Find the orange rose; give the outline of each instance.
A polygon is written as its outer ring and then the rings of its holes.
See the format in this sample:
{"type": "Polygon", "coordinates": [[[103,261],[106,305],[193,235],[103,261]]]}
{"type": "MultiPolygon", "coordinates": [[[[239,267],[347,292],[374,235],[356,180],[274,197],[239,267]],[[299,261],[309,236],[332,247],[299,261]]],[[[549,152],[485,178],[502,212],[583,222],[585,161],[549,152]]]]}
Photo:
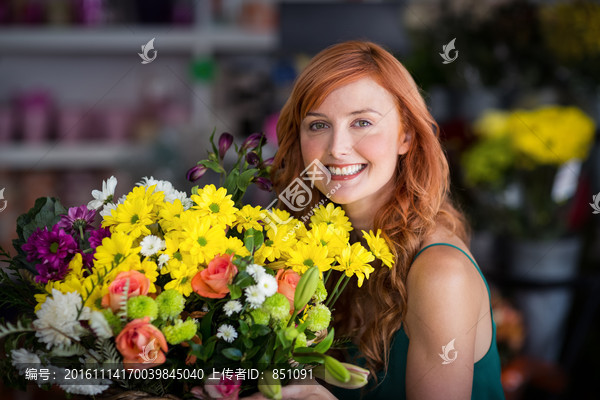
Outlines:
{"type": "Polygon", "coordinates": [[[150,317],[145,317],[142,319],[135,319],[127,324],[115,340],[117,348],[123,357],[123,364],[136,363],[135,368],[149,368],[164,363],[166,359],[165,353],[168,349],[167,343],[162,332],[150,323],[150,317]]]}
{"type": "Polygon", "coordinates": [[[109,292],[102,299],[102,306],[105,308],[110,308],[115,312],[119,310],[120,306],[120,302],[123,296],[124,288],[129,280],[129,289],[127,293],[127,299],[134,296],[145,295],[149,292],[150,281],[144,274],[137,271],[126,271],[118,274],[117,276],[109,286],[109,292]]]}
{"type": "Polygon", "coordinates": [[[282,294],[289,300],[290,304],[290,310],[294,310],[294,298],[296,287],[300,279],[299,274],[294,271],[290,269],[279,269],[276,276],[278,287],[278,292],[282,294]]]}
{"type": "Polygon", "coordinates": [[[192,288],[196,293],[203,297],[212,298],[224,298],[229,292],[228,284],[232,282],[234,277],[238,271],[235,265],[232,263],[233,255],[226,254],[224,255],[216,256],[208,265],[205,269],[197,273],[193,278],[191,282],[192,288]]]}

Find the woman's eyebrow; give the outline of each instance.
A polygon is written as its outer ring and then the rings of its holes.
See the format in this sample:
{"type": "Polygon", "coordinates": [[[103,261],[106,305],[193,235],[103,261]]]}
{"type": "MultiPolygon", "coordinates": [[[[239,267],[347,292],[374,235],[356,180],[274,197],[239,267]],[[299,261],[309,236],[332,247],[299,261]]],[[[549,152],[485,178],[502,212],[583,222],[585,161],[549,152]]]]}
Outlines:
{"type": "Polygon", "coordinates": [[[310,116],[321,117],[325,118],[326,116],[325,114],[313,112],[309,112],[307,113],[307,117],[310,116]]]}
{"type": "Polygon", "coordinates": [[[350,115],[354,115],[359,114],[366,113],[370,112],[375,113],[381,116],[382,114],[379,112],[375,110],[370,108],[365,108],[367,109],[363,109],[351,112],[350,115]]]}

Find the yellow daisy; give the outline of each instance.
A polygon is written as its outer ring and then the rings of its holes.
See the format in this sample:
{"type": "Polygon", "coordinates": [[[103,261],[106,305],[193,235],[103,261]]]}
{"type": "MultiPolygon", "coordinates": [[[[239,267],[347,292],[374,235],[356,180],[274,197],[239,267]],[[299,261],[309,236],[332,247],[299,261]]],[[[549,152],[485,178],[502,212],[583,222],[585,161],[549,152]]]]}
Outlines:
{"type": "Polygon", "coordinates": [[[209,218],[200,217],[193,212],[188,215],[191,216],[182,218],[183,239],[179,246],[180,251],[184,257],[184,253],[188,253],[191,257],[191,261],[193,265],[209,263],[219,252],[219,250],[227,246],[227,239],[225,235],[225,231],[220,227],[211,227],[209,218]]]}
{"type": "Polygon", "coordinates": [[[180,200],[177,199],[172,202],[174,203],[165,202],[163,206],[159,212],[159,224],[165,232],[180,228],[180,216],[184,213],[184,208],[180,200]]]}
{"type": "Polygon", "coordinates": [[[234,237],[231,237],[226,239],[224,247],[220,249],[219,254],[234,254],[243,257],[250,255],[250,253],[242,241],[238,238],[234,237]]]}
{"type": "Polygon", "coordinates": [[[342,249],[346,247],[347,241],[345,235],[341,235],[334,227],[333,225],[329,225],[323,222],[313,225],[311,229],[307,231],[306,238],[302,239],[303,242],[308,243],[319,243],[327,248],[329,257],[334,257],[341,254],[342,249]]]}
{"type": "Polygon", "coordinates": [[[238,232],[240,233],[244,230],[253,229],[262,231],[264,226],[258,221],[264,220],[264,212],[260,206],[253,207],[250,205],[245,205],[236,213],[237,219],[235,223],[238,232]]]}
{"type": "MultiPolygon", "coordinates": [[[[114,264],[120,266],[116,268],[127,270],[134,269],[139,266],[140,260],[138,254],[141,247],[133,247],[133,237],[121,232],[115,232],[109,237],[103,239],[101,245],[97,247],[94,257],[97,260],[94,264],[95,269],[100,271],[108,269],[114,264]]],[[[113,270],[112,275],[116,275],[113,270]]]]}
{"type": "Polygon", "coordinates": [[[327,257],[328,253],[327,248],[319,244],[309,244],[301,242],[298,242],[294,249],[289,249],[286,264],[293,269],[293,270],[301,275],[307,270],[315,265],[318,266],[320,271],[324,272],[330,269],[334,259],[327,257]]]}
{"type": "Polygon", "coordinates": [[[369,247],[369,249],[374,256],[381,260],[383,264],[387,266],[391,269],[394,264],[394,257],[389,248],[384,238],[380,237],[381,229],[378,229],[376,235],[370,230],[368,234],[363,230],[363,236],[366,240],[369,247]]]}
{"type": "Polygon", "coordinates": [[[230,195],[227,194],[227,190],[223,188],[216,189],[214,185],[207,185],[196,194],[191,196],[191,200],[196,204],[192,208],[200,211],[201,215],[210,217],[212,225],[220,224],[226,226],[230,226],[236,221],[236,217],[235,213],[238,211],[235,207],[230,195]]]}
{"type": "Polygon", "coordinates": [[[164,286],[165,290],[173,289],[178,291],[184,296],[188,296],[191,294],[192,290],[191,282],[193,278],[199,270],[198,268],[190,268],[185,266],[185,264],[181,264],[179,268],[172,270],[170,274],[173,279],[164,286]]]}
{"type": "Polygon", "coordinates": [[[110,216],[106,216],[102,223],[102,227],[111,227],[111,232],[121,232],[129,234],[135,239],[142,235],[147,235],[151,233],[147,226],[153,223],[152,205],[147,203],[145,199],[141,197],[135,197],[125,200],[124,203],[117,205],[116,209],[112,210],[110,216]]]}
{"type": "Polygon", "coordinates": [[[358,282],[358,286],[361,287],[365,277],[368,279],[370,274],[375,270],[368,264],[376,258],[359,243],[355,243],[351,246],[349,245],[343,249],[341,255],[335,258],[340,264],[334,268],[343,272],[349,277],[356,275],[358,282]]]}
{"type": "Polygon", "coordinates": [[[340,229],[341,232],[349,232],[353,229],[349,220],[344,211],[341,207],[337,207],[332,204],[334,203],[328,203],[326,207],[320,205],[314,212],[310,219],[311,223],[311,226],[321,223],[325,223],[329,225],[333,225],[336,229],[340,229]]]}

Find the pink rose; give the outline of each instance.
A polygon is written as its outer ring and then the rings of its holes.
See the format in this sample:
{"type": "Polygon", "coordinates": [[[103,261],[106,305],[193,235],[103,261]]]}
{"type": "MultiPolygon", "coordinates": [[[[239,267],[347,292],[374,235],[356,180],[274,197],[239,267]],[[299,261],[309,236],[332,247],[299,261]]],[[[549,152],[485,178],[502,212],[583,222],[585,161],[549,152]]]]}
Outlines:
{"type": "Polygon", "coordinates": [[[117,348],[123,357],[123,364],[136,363],[135,368],[149,368],[165,362],[166,358],[165,353],[168,349],[167,343],[163,334],[160,330],[150,323],[150,317],[145,317],[142,319],[135,319],[127,324],[115,340],[117,348]]]}
{"type": "Polygon", "coordinates": [[[238,400],[239,393],[242,382],[234,375],[230,378],[225,376],[218,372],[214,372],[209,376],[206,384],[205,384],[203,389],[200,387],[195,387],[191,389],[191,393],[196,397],[201,399],[208,397],[212,399],[233,400],[238,400]]]}
{"type": "Polygon", "coordinates": [[[276,276],[278,287],[278,292],[282,294],[289,300],[290,304],[290,310],[294,310],[294,298],[296,287],[300,279],[299,274],[294,271],[290,269],[279,269],[276,276]]]}
{"type": "Polygon", "coordinates": [[[197,273],[193,278],[191,282],[192,288],[196,293],[203,297],[212,298],[223,298],[229,293],[229,289],[227,285],[232,283],[234,277],[238,271],[235,265],[232,263],[233,255],[226,254],[224,255],[216,256],[208,265],[205,269],[197,273]]]}
{"type": "Polygon", "coordinates": [[[117,276],[109,286],[109,292],[102,299],[102,306],[105,308],[110,308],[115,312],[119,310],[121,301],[126,284],[129,282],[129,289],[127,293],[127,299],[134,296],[145,295],[149,292],[150,281],[144,274],[137,271],[126,271],[118,274],[117,276]]]}

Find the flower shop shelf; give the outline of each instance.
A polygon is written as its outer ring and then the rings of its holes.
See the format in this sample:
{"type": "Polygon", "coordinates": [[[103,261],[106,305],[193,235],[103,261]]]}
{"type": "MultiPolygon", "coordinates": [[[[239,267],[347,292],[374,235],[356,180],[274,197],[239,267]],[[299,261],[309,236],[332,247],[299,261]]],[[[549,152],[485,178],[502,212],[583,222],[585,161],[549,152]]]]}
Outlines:
{"type": "Polygon", "coordinates": [[[122,26],[108,29],[80,28],[0,28],[0,50],[4,55],[8,53],[17,54],[32,54],[51,53],[55,55],[62,54],[131,53],[140,50],[140,46],[155,38],[155,47],[158,52],[171,53],[205,53],[215,51],[271,51],[276,49],[278,43],[277,36],[271,32],[257,32],[236,28],[214,27],[195,29],[155,27],[128,27],[122,26]]]}
{"type": "Polygon", "coordinates": [[[0,147],[0,169],[11,170],[30,170],[72,168],[112,168],[118,165],[137,165],[150,161],[151,152],[148,147],[141,145],[106,144],[105,142],[66,145],[62,144],[26,145],[12,145],[0,147]]]}

